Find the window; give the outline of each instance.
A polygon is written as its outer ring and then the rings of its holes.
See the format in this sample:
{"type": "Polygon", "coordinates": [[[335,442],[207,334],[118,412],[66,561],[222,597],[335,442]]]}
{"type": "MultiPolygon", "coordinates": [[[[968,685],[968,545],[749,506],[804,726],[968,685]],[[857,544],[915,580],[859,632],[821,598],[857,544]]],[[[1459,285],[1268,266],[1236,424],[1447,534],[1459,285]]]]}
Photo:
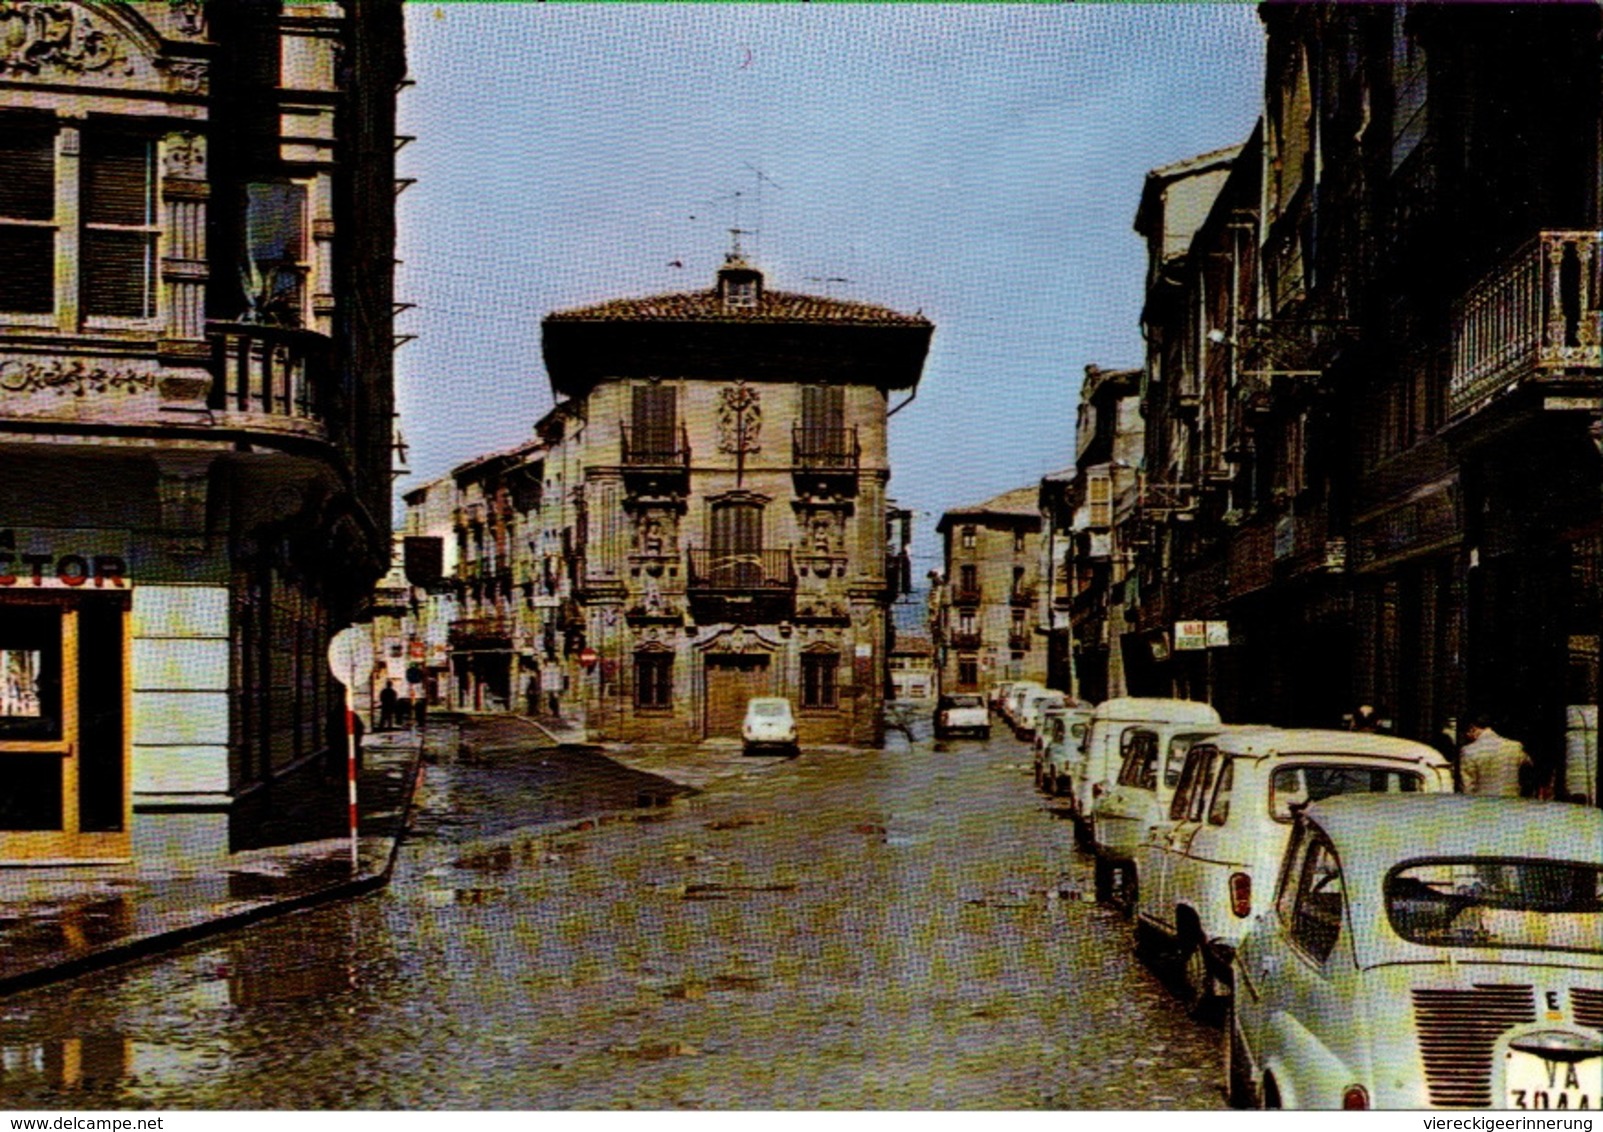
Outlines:
{"type": "Polygon", "coordinates": [[[149,319],[155,316],[157,249],[155,143],[151,138],[100,129],[71,130],[60,135],[53,124],[10,121],[0,125],[0,313],[48,316],[57,310],[58,288],[76,272],[79,307],[85,316],[149,319]],[[76,192],[57,192],[60,179],[77,176],[76,192]],[[76,196],[78,228],[72,229],[70,208],[76,196]],[[58,140],[63,154],[78,153],[57,164],[58,140]]]}
{"type": "Polygon", "coordinates": [[[1023,609],[1015,609],[1011,611],[1012,619],[1012,631],[1015,636],[1024,634],[1026,626],[1025,624],[1027,611],[1023,609]]]}
{"type": "Polygon", "coordinates": [[[976,542],[976,528],[973,526],[966,526],[961,529],[961,545],[963,549],[974,549],[976,542]]]}
{"type": "Polygon", "coordinates": [[[48,314],[54,309],[55,203],[54,130],[21,127],[0,121],[0,313],[48,314]]]}
{"type": "Polygon", "coordinates": [[[86,132],[82,149],[82,308],[85,315],[148,319],[155,314],[156,243],[157,239],[153,140],[86,132]]]}
{"type": "Polygon", "coordinates": [[[1290,933],[1292,942],[1321,964],[1329,957],[1339,936],[1343,909],[1343,890],[1341,873],[1333,849],[1321,837],[1312,838],[1303,864],[1290,933]]]}
{"type": "Polygon", "coordinates": [[[1201,781],[1204,777],[1213,751],[1211,747],[1194,746],[1189,753],[1171,804],[1170,819],[1174,821],[1182,821],[1187,819],[1193,797],[1200,794],[1201,781]]]}
{"type": "Polygon", "coordinates": [[[1342,794],[1369,793],[1413,793],[1423,789],[1422,775],[1412,772],[1368,765],[1327,765],[1285,766],[1276,769],[1270,777],[1269,803],[1271,816],[1278,822],[1290,823],[1299,809],[1311,802],[1342,794]]]}
{"type": "Polygon", "coordinates": [[[806,708],[834,708],[837,703],[837,676],[839,657],[834,653],[810,653],[802,655],[802,694],[801,707],[806,708]]]}
{"type": "Polygon", "coordinates": [[[958,660],[958,682],[960,687],[972,689],[978,685],[978,661],[976,656],[961,656],[958,660]]]}
{"type": "Polygon", "coordinates": [[[975,613],[966,610],[960,613],[959,618],[959,633],[966,635],[972,635],[976,633],[975,613]]]}
{"type": "Polygon", "coordinates": [[[977,570],[977,566],[970,564],[966,564],[960,567],[958,587],[960,594],[968,596],[977,594],[979,590],[977,570]]]}
{"type": "MultiPolygon", "coordinates": [[[[1013,537],[1013,547],[1014,553],[1023,553],[1026,548],[1026,539],[1024,530],[1015,530],[1013,537]]],[[[1020,572],[1014,571],[1017,575],[1020,572]]]]}
{"type": "Polygon", "coordinates": [[[1225,759],[1219,773],[1218,782],[1208,814],[1208,823],[1215,826],[1224,826],[1228,819],[1230,808],[1230,798],[1233,782],[1234,759],[1225,759]]]}
{"type": "Polygon", "coordinates": [[[632,391],[632,418],[633,434],[629,448],[631,462],[670,463],[677,457],[677,400],[675,388],[654,383],[635,386],[632,391]]]}
{"type": "Polygon", "coordinates": [[[757,307],[757,284],[755,279],[728,279],[725,284],[725,306],[732,308],[753,309],[757,307]]]}
{"type": "Polygon", "coordinates": [[[303,186],[290,182],[262,182],[246,185],[246,235],[251,269],[249,305],[262,321],[285,326],[300,326],[303,318],[303,295],[306,276],[306,190],[303,186]]]}
{"type": "Polygon", "coordinates": [[[671,710],[673,695],[673,682],[672,678],[673,654],[670,650],[639,652],[635,658],[635,707],[645,710],[671,710]]]}

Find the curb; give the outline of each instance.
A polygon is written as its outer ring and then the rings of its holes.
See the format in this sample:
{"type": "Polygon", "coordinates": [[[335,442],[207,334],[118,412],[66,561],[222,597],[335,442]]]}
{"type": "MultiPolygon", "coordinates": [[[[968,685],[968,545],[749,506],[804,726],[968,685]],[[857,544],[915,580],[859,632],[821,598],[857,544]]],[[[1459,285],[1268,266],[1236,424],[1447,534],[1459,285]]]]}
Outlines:
{"type": "Polygon", "coordinates": [[[103,947],[88,954],[0,978],[0,996],[34,988],[165,951],[214,935],[222,934],[279,916],[338,900],[366,895],[387,885],[391,878],[401,845],[408,830],[422,771],[423,749],[420,743],[403,790],[404,799],[397,830],[381,870],[310,892],[273,901],[181,927],[157,931],[103,947]]]}

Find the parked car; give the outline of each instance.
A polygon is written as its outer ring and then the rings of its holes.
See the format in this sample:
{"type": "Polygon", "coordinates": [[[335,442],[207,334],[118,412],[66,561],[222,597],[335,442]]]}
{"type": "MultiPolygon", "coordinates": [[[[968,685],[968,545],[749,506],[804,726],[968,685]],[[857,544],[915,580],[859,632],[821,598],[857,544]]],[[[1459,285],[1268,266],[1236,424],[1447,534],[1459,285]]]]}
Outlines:
{"type": "Polygon", "coordinates": [[[1065,705],[1048,708],[1035,737],[1034,768],[1037,787],[1054,796],[1066,789],[1069,763],[1077,754],[1084,740],[1092,713],[1090,705],[1065,705]]]}
{"type": "Polygon", "coordinates": [[[934,733],[936,738],[943,739],[959,733],[965,733],[985,738],[990,737],[990,714],[983,697],[976,693],[941,695],[938,701],[934,719],[934,733]]]}
{"type": "Polygon", "coordinates": [[[1154,826],[1167,820],[1170,803],[1190,747],[1220,733],[1243,731],[1254,725],[1202,725],[1167,722],[1136,725],[1125,733],[1122,742],[1126,752],[1112,786],[1094,802],[1090,821],[1096,899],[1106,901],[1113,897],[1115,880],[1121,878],[1120,903],[1133,914],[1137,880],[1134,860],[1136,849],[1154,826]]]}
{"type": "Polygon", "coordinates": [[[1357,732],[1262,727],[1223,732],[1191,746],[1172,799],[1167,821],[1156,824],[1134,853],[1137,949],[1149,957],[1162,951],[1180,959],[1186,1005],[1193,1015],[1204,1013],[1229,989],[1231,959],[1251,916],[1262,909],[1285,850],[1296,812],[1309,803],[1340,794],[1452,792],[1451,764],[1429,745],[1400,738],[1357,732]]]}
{"type": "Polygon", "coordinates": [[[1036,691],[1045,692],[1044,686],[1032,681],[1016,681],[1011,685],[1003,702],[1003,714],[1012,728],[1017,728],[1023,711],[1024,702],[1029,695],[1036,691]]]}
{"type": "Polygon", "coordinates": [[[1061,692],[1044,688],[1031,691],[1024,697],[1016,725],[1016,731],[1019,737],[1033,740],[1041,711],[1048,707],[1061,706],[1067,702],[1061,692]]]}
{"type": "Polygon", "coordinates": [[[992,685],[987,695],[988,706],[994,712],[1001,713],[1008,694],[1013,685],[1013,681],[1004,681],[992,685]]]}
{"type": "Polygon", "coordinates": [[[1166,698],[1118,697],[1099,703],[1093,711],[1086,739],[1078,756],[1071,759],[1069,775],[1069,807],[1075,822],[1077,836],[1087,847],[1093,842],[1092,811],[1096,799],[1109,789],[1127,751],[1127,733],[1137,726],[1155,724],[1217,726],[1222,722],[1216,710],[1206,703],[1166,698]]]}
{"type": "Polygon", "coordinates": [[[1599,1110],[1603,1103],[1603,814],[1595,809],[1505,798],[1421,794],[1401,798],[1341,797],[1308,805],[1290,842],[1272,905],[1259,914],[1234,957],[1237,992],[1226,1028],[1228,1089],[1233,1105],[1296,1108],[1364,1108],[1487,1107],[1534,1110],[1599,1110]]]}
{"type": "Polygon", "coordinates": [[[795,718],[789,701],[782,697],[752,697],[748,702],[742,730],[744,752],[748,754],[765,749],[793,753],[797,750],[798,740],[795,718]]]}

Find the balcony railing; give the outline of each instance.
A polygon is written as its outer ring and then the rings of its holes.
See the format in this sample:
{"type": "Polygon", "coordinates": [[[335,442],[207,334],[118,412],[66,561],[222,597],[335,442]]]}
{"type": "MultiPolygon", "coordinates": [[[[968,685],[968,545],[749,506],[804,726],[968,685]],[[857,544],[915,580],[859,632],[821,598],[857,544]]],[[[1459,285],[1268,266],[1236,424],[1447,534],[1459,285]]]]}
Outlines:
{"type": "Polygon", "coordinates": [[[1453,354],[1448,396],[1449,417],[1460,417],[1476,411],[1496,395],[1524,381],[1580,370],[1603,371],[1603,336],[1600,332],[1600,290],[1598,245],[1603,233],[1588,231],[1543,231],[1474,287],[1455,305],[1452,334],[1453,354]]]}
{"type": "Polygon", "coordinates": [[[959,605],[978,605],[982,600],[982,591],[978,585],[965,586],[961,583],[957,583],[952,586],[951,593],[951,603],[959,605]]]}
{"type": "Polygon", "coordinates": [[[793,432],[793,462],[796,467],[811,471],[857,471],[860,459],[860,448],[856,427],[794,427],[793,432]]]}
{"type": "Polygon", "coordinates": [[[1011,651],[1026,651],[1030,649],[1033,637],[1030,632],[1009,632],[1008,646],[1011,651]]]}
{"type": "Polygon", "coordinates": [[[981,634],[976,631],[960,631],[951,633],[950,646],[955,649],[962,650],[976,650],[980,648],[982,641],[981,634]]]}
{"type": "Polygon", "coordinates": [[[690,456],[687,432],[683,425],[675,426],[670,425],[641,427],[624,424],[622,428],[622,461],[625,467],[682,470],[688,470],[690,456]]]}
{"type": "Polygon", "coordinates": [[[312,331],[243,323],[209,322],[208,333],[213,349],[213,386],[207,403],[211,409],[322,424],[327,411],[326,396],[329,380],[329,339],[312,331]]]}
{"type": "Polygon", "coordinates": [[[692,593],[723,593],[786,592],[795,590],[796,578],[789,549],[775,549],[738,552],[720,550],[690,549],[688,587],[692,593]]]}
{"type": "Polygon", "coordinates": [[[1010,604],[1016,606],[1030,606],[1035,604],[1037,593],[1036,587],[1032,585],[1014,587],[1010,593],[1010,604]]]}

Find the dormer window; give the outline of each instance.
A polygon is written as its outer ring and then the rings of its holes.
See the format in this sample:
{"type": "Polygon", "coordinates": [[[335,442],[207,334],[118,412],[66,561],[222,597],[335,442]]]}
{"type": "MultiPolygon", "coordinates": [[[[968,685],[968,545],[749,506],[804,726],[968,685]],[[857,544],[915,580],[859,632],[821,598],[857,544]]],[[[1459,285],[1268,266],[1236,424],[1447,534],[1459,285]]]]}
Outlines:
{"type": "Polygon", "coordinates": [[[725,298],[725,305],[730,308],[753,309],[757,308],[757,287],[755,279],[736,280],[732,279],[726,283],[725,298]]]}

